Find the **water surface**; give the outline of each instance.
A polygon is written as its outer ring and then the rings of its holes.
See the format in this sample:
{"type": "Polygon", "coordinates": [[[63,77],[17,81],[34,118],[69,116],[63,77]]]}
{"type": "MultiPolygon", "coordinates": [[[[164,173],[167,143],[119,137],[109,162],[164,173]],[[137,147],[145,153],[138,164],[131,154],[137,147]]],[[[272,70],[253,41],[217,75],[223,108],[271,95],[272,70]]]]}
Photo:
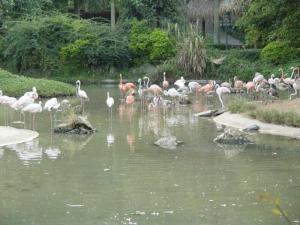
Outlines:
{"type": "MultiPolygon", "coordinates": [[[[300,219],[300,141],[265,135],[258,136],[256,144],[245,146],[220,146],[211,141],[218,133],[214,124],[211,120],[194,117],[193,114],[204,109],[206,101],[199,99],[196,104],[178,107],[168,110],[150,113],[147,109],[142,110],[140,104],[136,103],[134,107],[127,107],[119,102],[120,94],[115,86],[94,87],[85,88],[92,100],[86,104],[86,111],[92,124],[97,128],[98,132],[90,136],[52,135],[50,129],[50,120],[47,112],[37,115],[37,129],[40,133],[40,137],[34,141],[23,144],[0,148],[0,225],[34,224],[53,225],[138,224],[170,224],[174,225],[219,224],[237,225],[244,224],[287,224],[284,218],[275,215],[271,212],[275,205],[258,201],[259,193],[269,192],[274,198],[280,198],[280,205],[287,213],[293,224],[297,224],[300,219]],[[173,135],[185,143],[174,150],[162,149],[152,143],[164,135],[173,135]],[[116,100],[111,117],[105,103],[107,89],[116,100]]],[[[1,113],[0,125],[4,123],[4,117],[1,113]]],[[[13,118],[19,117],[15,112],[13,118]]]]}

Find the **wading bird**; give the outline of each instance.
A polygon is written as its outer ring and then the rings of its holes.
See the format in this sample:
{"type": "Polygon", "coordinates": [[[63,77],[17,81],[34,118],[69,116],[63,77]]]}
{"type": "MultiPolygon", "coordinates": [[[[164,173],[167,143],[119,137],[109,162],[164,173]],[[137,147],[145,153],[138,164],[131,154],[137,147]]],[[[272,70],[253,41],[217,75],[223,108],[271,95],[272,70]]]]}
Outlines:
{"type": "Polygon", "coordinates": [[[85,101],[89,101],[89,99],[87,93],[83,90],[81,90],[81,84],[80,80],[77,80],[76,83],[76,96],[80,98],[81,102],[81,105],[84,113],[84,103],[85,101]]]}
{"type": "Polygon", "coordinates": [[[107,96],[106,103],[109,108],[110,108],[110,113],[112,118],[112,108],[114,104],[114,99],[111,97],[109,92],[107,92],[107,96]]]}
{"type": "Polygon", "coordinates": [[[136,85],[135,84],[128,82],[130,83],[127,83],[123,84],[122,74],[120,74],[120,79],[119,84],[118,86],[121,93],[124,94],[132,89],[134,89],[132,90],[136,89],[136,85]]]}
{"type": "Polygon", "coordinates": [[[215,85],[216,89],[216,93],[218,96],[220,102],[222,106],[222,109],[224,109],[224,104],[222,99],[222,95],[227,93],[231,93],[230,89],[226,87],[221,87],[217,84],[215,85]]]}
{"type": "MultiPolygon", "coordinates": [[[[41,101],[37,104],[38,103],[33,103],[26,106],[27,107],[22,108],[22,113],[28,112],[33,115],[32,122],[32,128],[34,131],[35,127],[35,114],[38,113],[42,112],[42,103],[41,101]]],[[[25,126],[25,114],[24,116],[24,128],[25,126]]]]}
{"type": "Polygon", "coordinates": [[[51,125],[51,129],[51,131],[53,126],[52,125],[53,124],[52,113],[53,111],[55,114],[56,109],[57,111],[60,106],[60,103],[58,103],[57,98],[52,98],[50,99],[46,102],[44,106],[44,110],[47,110],[49,113],[51,125]]]}
{"type": "Polygon", "coordinates": [[[166,79],[166,75],[165,77],[166,73],[164,71],[163,76],[163,80],[162,85],[164,89],[167,89],[169,85],[168,81],[166,79]]]}

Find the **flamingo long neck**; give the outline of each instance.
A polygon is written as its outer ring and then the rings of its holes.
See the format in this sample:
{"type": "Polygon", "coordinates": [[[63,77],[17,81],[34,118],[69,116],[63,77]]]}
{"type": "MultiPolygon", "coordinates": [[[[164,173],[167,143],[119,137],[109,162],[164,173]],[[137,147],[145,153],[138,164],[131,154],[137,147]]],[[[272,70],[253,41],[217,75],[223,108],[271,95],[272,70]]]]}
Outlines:
{"type": "Polygon", "coordinates": [[[149,77],[145,78],[147,79],[146,87],[148,90],[149,86],[149,81],[150,81],[149,77]]]}
{"type": "Polygon", "coordinates": [[[120,84],[124,83],[123,82],[122,78],[122,74],[120,74],[120,84]]]}
{"type": "Polygon", "coordinates": [[[282,68],[278,69],[281,71],[281,76],[284,77],[284,72],[282,68]]]}
{"type": "Polygon", "coordinates": [[[165,74],[165,72],[163,76],[164,76],[164,81],[166,81],[165,74]]]}

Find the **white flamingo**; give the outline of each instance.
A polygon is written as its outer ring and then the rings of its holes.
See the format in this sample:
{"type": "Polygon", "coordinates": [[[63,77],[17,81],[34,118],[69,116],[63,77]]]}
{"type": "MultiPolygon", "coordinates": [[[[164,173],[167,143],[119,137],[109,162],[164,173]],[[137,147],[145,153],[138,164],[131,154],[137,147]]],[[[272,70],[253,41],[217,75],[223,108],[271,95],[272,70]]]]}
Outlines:
{"type": "Polygon", "coordinates": [[[81,105],[83,109],[83,113],[84,111],[84,101],[89,101],[89,99],[87,93],[83,90],[81,90],[81,84],[80,80],[77,80],[76,83],[76,96],[80,98],[81,100],[81,105]]]}
{"type": "Polygon", "coordinates": [[[184,88],[186,80],[183,78],[183,77],[182,75],[180,79],[175,81],[174,84],[174,85],[179,87],[180,88],[184,88]]]}
{"type": "Polygon", "coordinates": [[[44,106],[44,110],[47,110],[49,112],[51,125],[51,131],[52,129],[52,125],[53,121],[52,120],[52,112],[58,110],[59,106],[60,108],[60,103],[58,103],[57,98],[52,98],[50,99],[46,102],[44,106]]]}
{"type": "MultiPolygon", "coordinates": [[[[41,101],[37,104],[38,103],[33,103],[28,105],[21,109],[22,113],[28,112],[33,115],[32,122],[33,120],[32,128],[35,129],[35,114],[38,113],[42,112],[42,103],[41,101]]],[[[25,114],[24,116],[24,128],[25,126],[25,114]]]]}
{"type": "Polygon", "coordinates": [[[107,96],[106,103],[109,108],[110,108],[110,113],[112,118],[112,108],[114,104],[114,99],[111,97],[109,92],[107,92],[107,96]]]}
{"type": "Polygon", "coordinates": [[[215,85],[216,89],[216,93],[218,96],[220,102],[222,106],[222,109],[224,109],[224,104],[222,99],[222,95],[227,93],[231,93],[230,89],[226,87],[220,87],[219,84],[217,84],[215,85]]]}
{"type": "Polygon", "coordinates": [[[290,101],[292,98],[292,96],[297,96],[297,94],[300,89],[300,79],[298,79],[294,81],[293,85],[292,85],[295,92],[291,94],[290,95],[290,101]]]}

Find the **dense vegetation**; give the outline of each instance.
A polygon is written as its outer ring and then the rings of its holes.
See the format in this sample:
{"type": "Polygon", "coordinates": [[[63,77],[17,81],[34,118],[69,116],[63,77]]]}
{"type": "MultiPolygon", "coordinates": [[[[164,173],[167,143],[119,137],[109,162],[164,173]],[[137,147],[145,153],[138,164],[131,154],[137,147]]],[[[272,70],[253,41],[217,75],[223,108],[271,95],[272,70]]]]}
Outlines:
{"type": "Polygon", "coordinates": [[[300,26],[298,22],[299,12],[299,1],[285,0],[273,0],[213,1],[209,2],[202,0],[181,1],[177,0],[126,0],[122,1],[108,0],[97,1],[93,0],[6,0],[0,2],[0,7],[2,14],[0,22],[0,65],[8,70],[26,75],[50,77],[61,80],[67,80],[71,81],[78,78],[89,80],[101,79],[105,77],[116,78],[117,72],[123,72],[128,77],[147,75],[160,79],[162,72],[166,71],[169,78],[183,75],[190,78],[208,78],[227,79],[236,75],[245,80],[250,79],[256,71],[267,74],[278,72],[279,66],[288,69],[291,65],[295,66],[299,65],[300,26]],[[203,38],[198,21],[203,21],[211,19],[211,13],[216,18],[235,13],[237,19],[233,27],[240,34],[244,34],[245,46],[259,48],[254,50],[220,50],[222,46],[212,44],[211,35],[207,35],[203,38]],[[212,63],[213,59],[226,57],[220,66],[212,63]],[[193,10],[202,14],[193,14],[193,10]]]}

